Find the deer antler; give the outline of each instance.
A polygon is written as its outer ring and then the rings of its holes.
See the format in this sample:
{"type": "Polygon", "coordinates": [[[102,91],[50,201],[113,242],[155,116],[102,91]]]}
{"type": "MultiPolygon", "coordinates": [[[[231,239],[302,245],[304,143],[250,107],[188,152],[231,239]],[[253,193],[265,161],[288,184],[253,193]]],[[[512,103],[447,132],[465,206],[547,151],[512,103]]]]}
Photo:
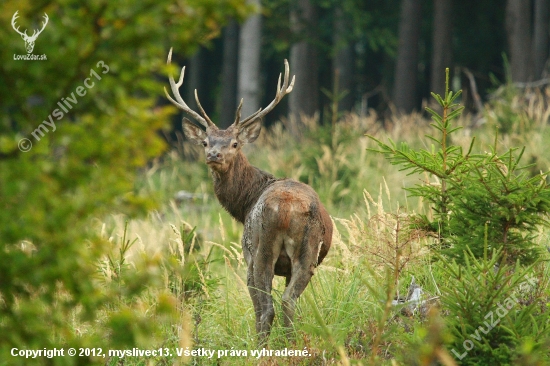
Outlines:
{"type": "MultiPolygon", "coordinates": [[[[196,120],[206,128],[218,129],[217,127],[210,119],[202,107],[199,100],[196,88],[195,91],[195,99],[198,106],[203,116],[203,117],[196,112],[189,108],[179,93],[179,89],[183,83],[184,75],[185,71],[185,67],[183,67],[177,84],[172,76],[173,75],[169,75],[169,80],[171,88],[176,100],[172,99],[165,86],[164,90],[167,97],[174,105],[185,112],[189,114],[196,120]]],[[[167,64],[170,65],[171,63],[172,49],[171,47],[167,60],[167,64]]]]}
{"type": "Polygon", "coordinates": [[[16,11],[12,18],[11,24],[14,30],[19,34],[24,37],[28,37],[25,29],[25,32],[23,33],[19,31],[19,27],[18,25],[16,29],[16,19],[19,17],[18,12],[19,11],[16,11]]]}
{"type": "Polygon", "coordinates": [[[251,122],[257,119],[261,119],[266,115],[281,101],[284,96],[292,91],[294,85],[295,79],[295,75],[293,76],[289,86],[289,65],[287,60],[285,58],[284,62],[285,66],[285,73],[283,81],[283,85],[281,87],[281,74],[279,75],[277,87],[276,95],[274,99],[267,107],[263,109],[261,108],[256,112],[251,115],[242,121],[240,121],[240,113],[243,101],[241,101],[237,110],[235,120],[233,126],[237,127],[240,129],[245,127],[251,122]]]}

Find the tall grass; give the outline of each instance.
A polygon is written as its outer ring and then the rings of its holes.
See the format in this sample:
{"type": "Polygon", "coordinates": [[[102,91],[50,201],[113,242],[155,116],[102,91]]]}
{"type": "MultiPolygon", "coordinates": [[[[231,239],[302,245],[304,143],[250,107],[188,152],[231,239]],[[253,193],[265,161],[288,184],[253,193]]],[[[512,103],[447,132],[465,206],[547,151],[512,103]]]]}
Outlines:
{"type": "MultiPolygon", "coordinates": [[[[333,126],[320,126],[313,120],[304,121],[307,130],[302,141],[295,141],[279,124],[263,132],[259,140],[245,151],[251,163],[280,177],[286,176],[311,184],[326,205],[335,223],[333,246],[298,303],[295,319],[295,341],[288,340],[282,325],[281,297],[285,281],[276,277],[273,291],[277,315],[269,344],[270,349],[308,349],[310,357],[252,357],[249,351],[247,357],[193,358],[192,363],[200,365],[242,365],[254,363],[303,365],[318,364],[424,364],[436,360],[446,365],[456,364],[442,346],[448,339],[443,320],[445,313],[434,309],[409,313],[402,307],[391,305],[395,295],[405,295],[412,278],[423,288],[426,298],[438,298],[440,286],[450,281],[435,264],[428,246],[432,239],[411,229],[410,214],[417,212],[431,214],[421,201],[407,197],[402,188],[418,183],[418,178],[406,176],[378,155],[367,151],[371,143],[363,134],[368,133],[382,139],[390,137],[395,141],[406,141],[413,146],[425,146],[430,143],[423,138],[430,124],[421,114],[388,119],[383,129],[378,117],[373,113],[364,118],[349,114],[333,126]]],[[[161,203],[158,210],[141,219],[130,219],[117,215],[97,220],[94,230],[112,238],[113,253],[124,257],[123,264],[131,270],[145,257],[159,257],[157,270],[162,272],[163,282],[149,289],[150,296],[139,300],[146,304],[156,299],[156,294],[167,291],[177,295],[183,322],[165,330],[162,342],[149,348],[180,346],[216,350],[253,350],[256,346],[253,308],[246,286],[246,268],[240,248],[242,229],[217,203],[201,149],[186,144],[178,153],[174,152],[157,161],[145,172],[137,188],[144,193],[155,195],[161,203]],[[175,200],[175,194],[181,190],[193,193],[187,199],[175,200]],[[120,249],[128,239],[133,245],[120,249]]],[[[523,105],[524,111],[534,122],[520,134],[515,132],[499,137],[502,148],[525,143],[537,170],[550,170],[550,153],[543,141],[550,141],[547,122],[550,111],[541,95],[538,100],[523,105]]],[[[466,127],[464,134],[452,143],[466,147],[474,133],[481,148],[492,144],[495,124],[490,121],[476,130],[469,128],[471,121],[467,115],[459,121],[466,127]]],[[[106,258],[102,274],[109,279],[116,270],[113,259],[106,258]]],[[[540,230],[540,245],[548,245],[550,233],[540,230]]],[[[142,359],[125,359],[124,365],[144,364],[142,359]]],[[[157,361],[168,365],[177,361],[175,357],[157,361]]],[[[496,105],[487,115],[501,113],[496,105]]],[[[422,177],[428,183],[434,178],[422,177]]]]}

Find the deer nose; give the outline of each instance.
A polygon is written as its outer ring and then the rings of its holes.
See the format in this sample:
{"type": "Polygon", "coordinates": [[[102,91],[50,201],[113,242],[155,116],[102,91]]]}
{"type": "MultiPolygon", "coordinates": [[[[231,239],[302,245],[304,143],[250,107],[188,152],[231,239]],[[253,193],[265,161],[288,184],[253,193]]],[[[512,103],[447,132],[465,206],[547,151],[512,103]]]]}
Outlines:
{"type": "Polygon", "coordinates": [[[222,159],[223,155],[219,152],[214,150],[215,151],[209,151],[207,155],[207,160],[210,161],[217,161],[221,159],[222,159]]]}

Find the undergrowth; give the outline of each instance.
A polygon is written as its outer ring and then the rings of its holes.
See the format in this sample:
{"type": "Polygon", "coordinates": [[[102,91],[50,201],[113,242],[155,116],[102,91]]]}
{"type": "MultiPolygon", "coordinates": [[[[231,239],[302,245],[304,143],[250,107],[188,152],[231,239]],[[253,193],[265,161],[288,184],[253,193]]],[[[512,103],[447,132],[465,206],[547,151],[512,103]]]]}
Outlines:
{"type": "MultiPolygon", "coordinates": [[[[427,120],[420,114],[387,120],[385,131],[373,113],[364,118],[349,114],[328,129],[309,119],[304,123],[308,130],[301,142],[294,141],[279,124],[264,132],[261,138],[245,152],[253,164],[280,177],[286,176],[311,184],[327,207],[335,223],[333,247],[297,304],[294,342],[288,339],[282,325],[281,295],[284,289],[284,280],[276,277],[273,288],[276,316],[268,348],[272,350],[308,350],[308,356],[289,357],[266,355],[260,358],[250,355],[256,346],[253,308],[246,285],[246,268],[240,247],[242,228],[218,205],[201,151],[187,145],[157,161],[146,171],[136,189],[156,196],[161,206],[145,218],[133,219],[115,215],[97,220],[93,228],[112,243],[112,252],[101,264],[98,279],[107,283],[119,281],[117,276],[139,275],[141,271],[157,271],[159,281],[131,301],[146,312],[155,306],[161,293],[168,292],[176,299],[181,319],[163,328],[163,334],[149,349],[161,347],[234,351],[232,355],[189,358],[194,365],[288,364],[293,365],[353,364],[378,365],[480,364],[498,356],[502,364],[541,365],[548,361],[547,340],[550,289],[548,285],[549,266],[546,246],[550,244],[550,231],[537,225],[530,234],[531,243],[542,250],[532,266],[524,267],[503,259],[503,253],[497,249],[464,256],[466,268],[439,254],[439,236],[418,221],[418,214],[433,222],[439,213],[423,197],[409,198],[403,189],[427,182],[439,183],[433,175],[407,176],[390,165],[383,157],[368,151],[373,143],[363,134],[368,133],[380,140],[389,137],[398,143],[407,141],[411,149],[431,149],[420,136],[428,134],[431,128],[427,120]],[[508,311],[498,328],[472,339],[488,311],[495,311],[525,275],[538,279],[537,285],[522,292],[514,308],[508,311]],[[423,290],[422,306],[414,307],[404,302],[412,282],[423,290]],[[156,264],[142,265],[144,258],[154,258],[156,264]],[[464,346],[470,347],[469,339],[474,346],[463,358],[464,346]],[[235,356],[236,351],[247,351],[246,355],[235,356]],[[506,345],[504,351],[496,342],[506,345]]],[[[550,153],[540,142],[549,137],[546,127],[548,110],[537,105],[529,112],[533,120],[528,131],[519,136],[514,129],[498,138],[498,145],[507,150],[520,143],[526,146],[524,154],[535,164],[529,172],[550,170],[550,153]]],[[[469,129],[469,116],[460,116],[455,123],[465,128],[453,135],[452,144],[468,151],[473,133],[482,154],[494,145],[494,127],[488,124],[475,130],[469,129]]],[[[146,365],[142,358],[107,359],[109,365],[146,365]]],[[[155,364],[174,364],[182,360],[174,356],[148,360],[155,364]]]]}

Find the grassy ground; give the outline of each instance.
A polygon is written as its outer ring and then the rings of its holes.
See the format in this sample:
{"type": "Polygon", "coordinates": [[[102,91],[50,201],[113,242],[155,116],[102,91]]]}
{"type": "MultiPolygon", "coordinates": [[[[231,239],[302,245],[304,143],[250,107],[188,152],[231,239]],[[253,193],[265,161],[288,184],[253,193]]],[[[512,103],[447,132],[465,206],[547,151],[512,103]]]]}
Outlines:
{"type": "MultiPolygon", "coordinates": [[[[219,365],[272,364],[311,365],[362,363],[367,364],[428,364],[429,356],[445,353],[440,345],[448,335],[442,325],[446,310],[411,313],[387,306],[395,293],[393,283],[398,278],[398,293],[405,294],[412,279],[424,289],[426,298],[437,298],[449,279],[433,260],[433,252],[427,248],[433,240],[420,233],[404,230],[411,214],[418,212],[431,213],[417,198],[408,198],[403,188],[431,180],[431,177],[407,176],[378,155],[366,150],[373,145],[363,134],[368,133],[384,140],[406,141],[416,147],[429,147],[429,141],[422,136],[430,131],[429,122],[419,115],[387,119],[384,130],[375,114],[364,118],[349,116],[342,118],[335,128],[319,127],[312,121],[306,121],[307,131],[302,142],[297,143],[278,125],[262,133],[262,137],[245,151],[251,163],[280,177],[286,176],[306,182],[314,187],[327,207],[336,225],[332,249],[299,301],[295,321],[295,340],[289,340],[283,332],[280,299],[285,286],[282,278],[276,278],[273,293],[276,306],[276,317],[269,344],[269,350],[280,352],[285,349],[307,351],[307,355],[292,356],[268,355],[258,358],[250,353],[256,350],[253,307],[246,286],[246,268],[240,249],[241,227],[217,203],[201,150],[186,145],[179,153],[175,151],[152,165],[145,173],[137,189],[156,195],[161,203],[160,208],[145,218],[129,220],[125,231],[126,217],[115,215],[95,221],[94,230],[111,239],[113,246],[111,261],[102,262],[102,280],[115,281],[117,271],[143,271],[144,258],[160,258],[158,267],[149,270],[160,271],[163,282],[148,290],[148,296],[140,299],[145,309],[152,307],[162,293],[173,293],[178,300],[183,320],[160,336],[157,344],[143,344],[144,348],[154,349],[164,347],[172,349],[173,357],[109,359],[109,364],[171,364],[177,360],[175,348],[216,351],[213,357],[197,356],[185,359],[199,365],[219,365]],[[192,193],[194,198],[177,201],[173,197],[180,189],[192,193]],[[120,251],[123,236],[132,243],[129,249],[120,251]],[[429,340],[426,335],[434,333],[441,338],[429,340]]],[[[521,105],[530,124],[499,138],[501,148],[526,145],[526,159],[536,164],[534,171],[550,169],[550,152],[545,145],[550,138],[546,123],[549,111],[542,102],[521,105]]],[[[493,127],[502,107],[495,104],[487,115],[487,123],[475,129],[467,128],[455,143],[466,147],[474,134],[478,151],[487,150],[494,138],[493,127]]],[[[550,232],[541,230],[538,240],[541,245],[550,245],[550,232]]],[[[471,117],[464,117],[458,122],[467,127],[472,123],[471,117]]]]}

